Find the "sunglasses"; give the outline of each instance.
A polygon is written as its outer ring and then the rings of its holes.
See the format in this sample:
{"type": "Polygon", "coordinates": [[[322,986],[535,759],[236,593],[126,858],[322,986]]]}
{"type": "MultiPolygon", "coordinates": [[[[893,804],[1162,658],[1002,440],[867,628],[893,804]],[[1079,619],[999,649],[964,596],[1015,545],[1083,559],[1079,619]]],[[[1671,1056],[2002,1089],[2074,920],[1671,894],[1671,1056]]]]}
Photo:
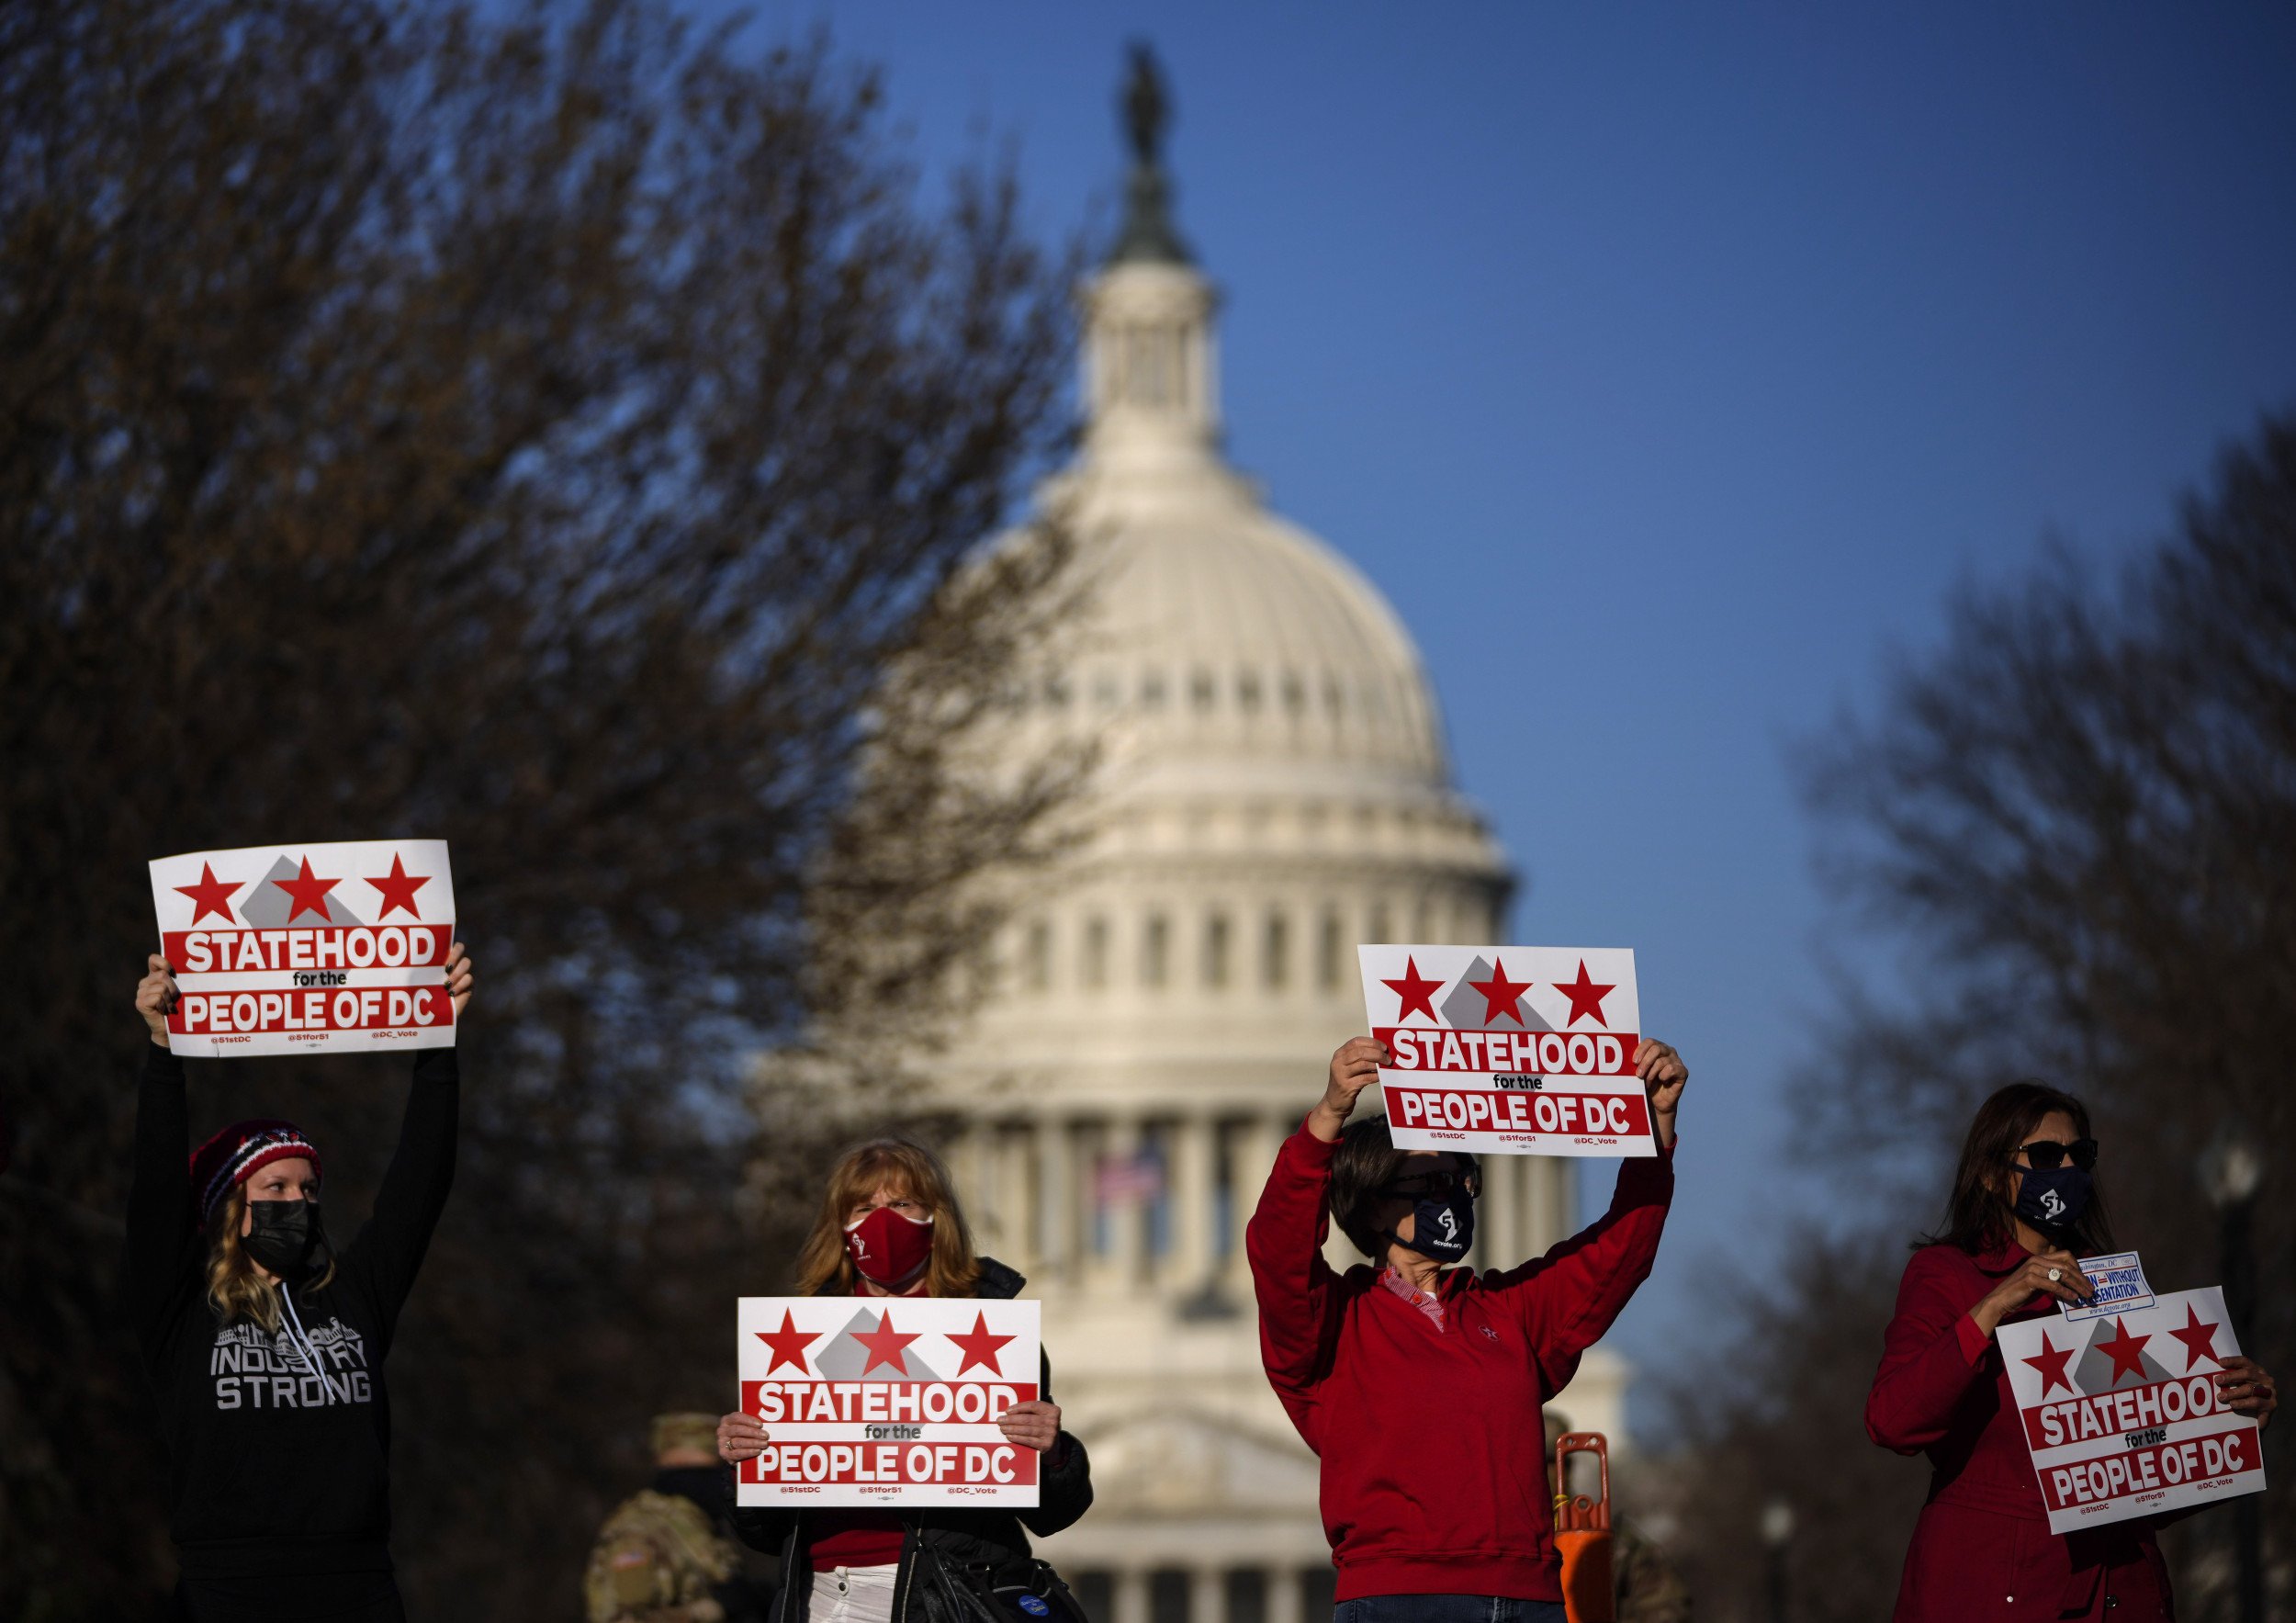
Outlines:
{"type": "Polygon", "coordinates": [[[2030,1168],[2041,1170],[2055,1170],[2067,1159],[2083,1170],[2093,1170],[2097,1163],[2099,1147],[2096,1139],[2085,1138],[2067,1144],[2052,1141],[2036,1141],[2020,1146],[2030,1168]]]}
{"type": "Polygon", "coordinates": [[[1418,1200],[1433,1196],[1446,1196],[1462,1189],[1471,1197],[1480,1195],[1480,1179],[1477,1171],[1438,1172],[1415,1175],[1391,1182],[1375,1191],[1381,1197],[1418,1200]]]}

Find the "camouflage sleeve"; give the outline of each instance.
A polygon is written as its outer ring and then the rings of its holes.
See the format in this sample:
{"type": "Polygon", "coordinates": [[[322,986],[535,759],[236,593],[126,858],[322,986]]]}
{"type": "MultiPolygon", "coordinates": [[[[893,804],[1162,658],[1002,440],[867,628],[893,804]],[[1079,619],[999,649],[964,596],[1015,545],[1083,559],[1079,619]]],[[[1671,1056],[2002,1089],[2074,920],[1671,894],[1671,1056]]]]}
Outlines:
{"type": "Polygon", "coordinates": [[[674,1592],[659,1550],[644,1538],[609,1530],[594,1546],[583,1583],[586,1623],[629,1623],[673,1596],[674,1592]]]}
{"type": "Polygon", "coordinates": [[[1690,1623],[1692,1610],[1688,1588],[1662,1550],[1630,1523],[1621,1521],[1613,1538],[1613,1552],[1617,1623],[1690,1623]]]}

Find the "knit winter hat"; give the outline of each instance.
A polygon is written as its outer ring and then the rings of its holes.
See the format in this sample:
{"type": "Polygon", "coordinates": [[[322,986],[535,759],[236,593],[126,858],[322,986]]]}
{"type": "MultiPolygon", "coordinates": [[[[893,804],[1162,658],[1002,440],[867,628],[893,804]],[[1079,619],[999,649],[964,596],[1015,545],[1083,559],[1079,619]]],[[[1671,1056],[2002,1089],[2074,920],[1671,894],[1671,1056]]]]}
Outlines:
{"type": "Polygon", "coordinates": [[[193,1152],[190,1161],[190,1185],[202,1227],[232,1188],[241,1184],[265,1165],[289,1158],[310,1159],[316,1173],[321,1170],[321,1158],[315,1146],[290,1122],[276,1120],[248,1120],[223,1128],[193,1152]]]}

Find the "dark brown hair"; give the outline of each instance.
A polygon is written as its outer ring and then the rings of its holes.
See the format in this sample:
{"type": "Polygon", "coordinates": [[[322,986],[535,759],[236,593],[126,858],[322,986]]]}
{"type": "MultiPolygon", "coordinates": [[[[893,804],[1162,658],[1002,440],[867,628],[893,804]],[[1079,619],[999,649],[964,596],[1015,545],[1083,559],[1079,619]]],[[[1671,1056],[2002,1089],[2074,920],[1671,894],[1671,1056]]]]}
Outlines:
{"type": "MultiPolygon", "coordinates": [[[[1380,1199],[1378,1192],[1401,1175],[1409,1153],[1393,1146],[1386,1117],[1375,1116],[1353,1121],[1345,1128],[1331,1164],[1326,1202],[1334,1222],[1362,1254],[1376,1261],[1385,1251],[1385,1237],[1372,1223],[1372,1210],[1380,1199]]],[[[1472,1155],[1453,1151],[1466,1171],[1474,1171],[1478,1163],[1472,1155]]]]}
{"type": "MultiPolygon", "coordinates": [[[[2004,1192],[2016,1155],[2047,1115],[2061,1111],[2072,1120],[2077,1139],[2093,1137],[2088,1112],[2077,1098],[2036,1080],[2023,1080],[1998,1088],[1978,1109],[1968,1130],[1954,1175],[1944,1223],[1933,1233],[1917,1237],[1914,1246],[1947,1244],[1973,1256],[1995,1249],[2013,1236],[2012,1199],[2004,1192]]],[[[2100,1182],[2094,1182],[2088,1207],[2063,1237],[2077,1255],[2093,1255],[2115,1249],[2100,1182]]]]}

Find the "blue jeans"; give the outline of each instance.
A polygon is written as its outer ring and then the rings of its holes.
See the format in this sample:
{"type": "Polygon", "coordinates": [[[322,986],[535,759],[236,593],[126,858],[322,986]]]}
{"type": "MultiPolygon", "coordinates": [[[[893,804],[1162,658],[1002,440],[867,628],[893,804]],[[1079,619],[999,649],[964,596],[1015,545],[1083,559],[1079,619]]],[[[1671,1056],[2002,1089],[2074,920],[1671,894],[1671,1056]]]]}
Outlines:
{"type": "Polygon", "coordinates": [[[1467,1595],[1419,1595],[1412,1594],[1362,1597],[1337,1603],[1333,1623],[1566,1623],[1565,1608],[1560,1602],[1467,1595]]]}

